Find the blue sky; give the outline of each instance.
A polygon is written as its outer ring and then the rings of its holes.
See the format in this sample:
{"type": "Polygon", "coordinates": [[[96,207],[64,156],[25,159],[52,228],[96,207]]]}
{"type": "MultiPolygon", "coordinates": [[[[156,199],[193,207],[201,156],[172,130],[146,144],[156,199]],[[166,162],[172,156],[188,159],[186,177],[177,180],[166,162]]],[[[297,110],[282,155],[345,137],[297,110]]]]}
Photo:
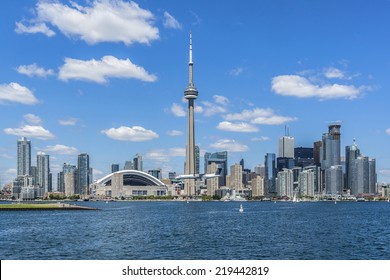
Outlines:
{"type": "Polygon", "coordinates": [[[34,165],[36,152],[43,151],[50,155],[52,173],[57,174],[64,162],[76,164],[80,152],[89,152],[96,179],[108,173],[113,162],[122,165],[138,153],[144,157],[144,169],[162,168],[163,172],[174,171],[182,174],[186,139],[186,104],[182,98],[188,82],[188,57],[189,31],[193,33],[194,82],[199,92],[195,111],[196,141],[202,152],[229,151],[229,166],[244,158],[248,168],[263,164],[265,152],[277,152],[277,139],[284,134],[284,126],[288,126],[297,146],[311,147],[325,133],[329,122],[342,121],[342,154],[355,138],[363,154],[377,159],[378,181],[390,182],[390,113],[389,108],[390,76],[390,1],[382,0],[326,1],[292,0],[232,1],[136,1],[114,0],[2,1],[0,11],[0,30],[3,38],[0,47],[0,184],[7,183],[16,176],[16,141],[23,135],[32,141],[34,165]]]}

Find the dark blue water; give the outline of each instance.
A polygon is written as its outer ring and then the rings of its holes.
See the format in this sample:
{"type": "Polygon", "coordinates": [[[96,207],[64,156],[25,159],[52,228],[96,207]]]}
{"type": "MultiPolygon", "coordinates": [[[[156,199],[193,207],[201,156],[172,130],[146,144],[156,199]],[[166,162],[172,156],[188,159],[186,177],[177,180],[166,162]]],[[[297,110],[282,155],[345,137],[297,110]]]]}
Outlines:
{"type": "Polygon", "coordinates": [[[239,202],[109,202],[86,202],[81,204],[100,208],[100,211],[10,211],[0,212],[0,259],[82,259],[86,260],[101,259],[210,259],[214,260],[229,259],[318,259],[390,259],[390,203],[384,202],[345,203],[317,202],[296,203],[288,202],[243,202],[244,213],[239,212],[239,202]]]}

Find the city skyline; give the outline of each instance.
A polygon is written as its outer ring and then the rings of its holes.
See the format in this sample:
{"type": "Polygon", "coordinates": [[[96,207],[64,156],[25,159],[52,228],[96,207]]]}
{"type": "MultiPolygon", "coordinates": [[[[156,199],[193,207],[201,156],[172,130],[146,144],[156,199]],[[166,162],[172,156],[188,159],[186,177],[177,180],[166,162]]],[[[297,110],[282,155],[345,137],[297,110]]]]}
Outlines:
{"type": "Polygon", "coordinates": [[[253,170],[255,166],[264,162],[264,154],[278,152],[278,139],[283,136],[285,124],[289,127],[296,147],[311,147],[326,132],[328,124],[338,120],[342,121],[341,155],[345,156],[344,147],[352,144],[354,138],[365,155],[376,159],[378,182],[390,182],[390,152],[386,148],[390,140],[390,117],[386,106],[390,55],[390,37],[385,27],[389,22],[390,2],[380,0],[373,8],[367,0],[344,3],[321,1],[240,2],[239,10],[232,4],[209,3],[205,1],[190,4],[177,1],[166,3],[116,1],[21,1],[17,3],[2,3],[1,15],[4,38],[0,56],[0,108],[2,115],[0,122],[0,181],[2,185],[16,178],[16,141],[24,136],[33,142],[32,159],[41,151],[50,155],[50,171],[57,175],[65,162],[76,164],[78,154],[88,153],[95,172],[93,178],[98,179],[109,173],[111,164],[119,163],[121,167],[136,154],[142,155],[145,170],[160,168],[166,174],[171,171],[184,174],[187,116],[183,92],[188,75],[188,32],[192,30],[196,52],[194,62],[196,66],[195,81],[202,93],[195,107],[196,145],[200,146],[201,154],[228,151],[229,166],[244,158],[246,165],[253,170]],[[71,13],[81,15],[85,28],[72,29],[70,23],[76,22],[71,13]],[[108,7],[117,12],[124,25],[118,26],[116,21],[110,20],[108,7]],[[52,13],[61,8],[62,21],[57,21],[52,13]],[[100,27],[103,23],[111,28],[109,33],[100,27]],[[133,19],[140,25],[129,25],[133,19]],[[93,38],[91,30],[98,31],[93,38]],[[362,20],[369,15],[370,20],[362,20]]]}

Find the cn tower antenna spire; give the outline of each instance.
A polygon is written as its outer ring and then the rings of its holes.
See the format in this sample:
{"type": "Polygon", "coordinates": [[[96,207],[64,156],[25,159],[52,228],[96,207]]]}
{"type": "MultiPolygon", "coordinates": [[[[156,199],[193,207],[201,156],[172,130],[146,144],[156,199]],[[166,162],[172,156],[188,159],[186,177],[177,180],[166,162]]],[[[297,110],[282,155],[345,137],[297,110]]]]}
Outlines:
{"type": "Polygon", "coordinates": [[[190,30],[190,42],[189,57],[189,63],[190,65],[193,64],[192,57],[192,33],[190,30]]]}

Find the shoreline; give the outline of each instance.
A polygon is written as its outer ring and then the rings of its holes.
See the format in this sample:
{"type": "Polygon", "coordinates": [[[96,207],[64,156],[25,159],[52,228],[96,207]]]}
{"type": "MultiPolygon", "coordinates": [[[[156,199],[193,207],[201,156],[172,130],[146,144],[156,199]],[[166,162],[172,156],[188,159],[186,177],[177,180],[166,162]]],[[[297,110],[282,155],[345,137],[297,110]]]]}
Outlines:
{"type": "Polygon", "coordinates": [[[22,203],[18,204],[0,204],[0,211],[31,211],[31,210],[35,211],[39,211],[43,210],[47,211],[60,210],[99,210],[98,208],[88,207],[84,206],[74,205],[64,203],[36,204],[27,204],[22,203]]]}

